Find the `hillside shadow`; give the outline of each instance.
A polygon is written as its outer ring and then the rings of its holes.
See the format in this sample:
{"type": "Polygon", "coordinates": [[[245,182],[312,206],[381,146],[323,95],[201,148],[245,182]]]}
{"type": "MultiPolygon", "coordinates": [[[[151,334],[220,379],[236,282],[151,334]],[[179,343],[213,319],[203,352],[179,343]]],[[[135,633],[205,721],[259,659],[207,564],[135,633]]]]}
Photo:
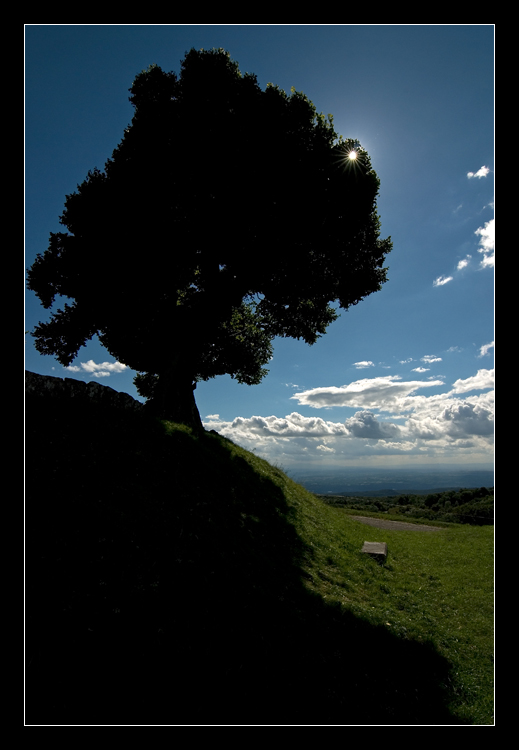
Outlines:
{"type": "Polygon", "coordinates": [[[447,709],[445,687],[449,682],[449,664],[433,648],[398,638],[328,604],[308,591],[302,580],[301,558],[311,553],[296,534],[283,493],[269,478],[260,476],[243,458],[233,456],[225,440],[208,434],[196,440],[187,431],[165,435],[162,425],[134,415],[46,403],[36,399],[26,403],[26,724],[288,724],[457,724],[447,709]]]}

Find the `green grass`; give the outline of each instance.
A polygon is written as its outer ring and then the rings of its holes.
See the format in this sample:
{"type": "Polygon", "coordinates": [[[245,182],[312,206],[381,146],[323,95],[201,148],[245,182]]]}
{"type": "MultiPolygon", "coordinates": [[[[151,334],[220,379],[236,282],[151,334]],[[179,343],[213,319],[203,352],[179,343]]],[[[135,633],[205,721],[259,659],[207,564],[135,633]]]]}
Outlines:
{"type": "Polygon", "coordinates": [[[193,435],[187,428],[123,413],[32,399],[26,405],[26,722],[30,724],[490,724],[493,720],[493,527],[445,525],[437,532],[385,531],[362,525],[342,509],[329,506],[263,460],[215,434],[193,435]],[[359,552],[365,541],[387,541],[390,555],[383,566],[359,552]]]}
{"type": "Polygon", "coordinates": [[[493,671],[493,527],[476,527],[457,525],[443,525],[437,532],[395,531],[378,529],[355,522],[340,509],[333,509],[321,526],[317,572],[312,578],[314,587],[327,601],[338,603],[358,616],[375,624],[381,624],[400,638],[430,645],[450,662],[451,668],[447,683],[449,694],[448,706],[451,713],[470,723],[486,724],[492,721],[493,671]],[[367,540],[387,542],[389,553],[386,563],[382,567],[369,559],[359,559],[358,551],[367,540]]]}

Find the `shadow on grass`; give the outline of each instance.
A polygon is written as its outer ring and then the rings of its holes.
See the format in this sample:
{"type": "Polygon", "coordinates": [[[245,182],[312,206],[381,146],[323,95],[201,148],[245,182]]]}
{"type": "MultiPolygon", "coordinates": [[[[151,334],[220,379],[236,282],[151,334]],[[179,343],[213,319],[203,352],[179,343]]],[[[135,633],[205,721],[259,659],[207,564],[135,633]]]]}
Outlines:
{"type": "Polygon", "coordinates": [[[166,436],[163,426],[144,417],[33,398],[26,405],[26,724],[344,724],[457,724],[447,711],[445,687],[449,682],[449,664],[430,647],[403,640],[327,604],[304,588],[299,560],[308,553],[290,523],[291,511],[280,488],[233,454],[227,441],[209,434],[197,439],[180,430],[166,436]]]}

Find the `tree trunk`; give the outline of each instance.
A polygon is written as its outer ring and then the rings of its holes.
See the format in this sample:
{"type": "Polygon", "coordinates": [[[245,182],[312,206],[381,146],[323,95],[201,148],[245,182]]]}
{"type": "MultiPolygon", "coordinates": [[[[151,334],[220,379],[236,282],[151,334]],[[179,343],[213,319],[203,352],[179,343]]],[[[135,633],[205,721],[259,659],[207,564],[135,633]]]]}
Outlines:
{"type": "Polygon", "coordinates": [[[171,370],[160,375],[152,397],[147,403],[148,409],[153,413],[163,419],[187,425],[197,432],[203,432],[204,430],[194,395],[196,384],[191,376],[171,370]]]}

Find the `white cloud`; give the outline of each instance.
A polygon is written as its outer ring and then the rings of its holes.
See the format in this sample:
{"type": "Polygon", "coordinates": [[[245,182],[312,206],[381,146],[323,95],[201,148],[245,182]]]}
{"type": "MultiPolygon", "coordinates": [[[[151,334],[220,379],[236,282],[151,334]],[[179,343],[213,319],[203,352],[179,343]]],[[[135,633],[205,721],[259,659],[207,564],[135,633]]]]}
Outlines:
{"type": "Polygon", "coordinates": [[[453,280],[453,276],[441,276],[434,280],[433,285],[433,286],[437,287],[438,286],[442,286],[453,280]]]}
{"type": "Polygon", "coordinates": [[[249,418],[237,417],[231,422],[227,422],[217,419],[204,419],[204,425],[208,430],[214,429],[235,440],[238,435],[242,441],[263,441],[272,439],[284,441],[302,438],[317,438],[321,441],[325,438],[331,438],[348,433],[343,423],[327,422],[321,418],[311,417],[305,417],[296,412],[294,412],[284,417],[270,416],[266,417],[254,416],[249,418]]]}
{"type": "Polygon", "coordinates": [[[85,372],[90,374],[97,378],[108,377],[114,373],[120,373],[126,369],[126,365],[119,362],[111,362],[96,363],[92,360],[82,363],[78,366],[69,366],[65,368],[72,372],[79,373],[83,373],[85,372]]]}
{"type": "Polygon", "coordinates": [[[371,361],[362,361],[354,363],[354,366],[358,369],[363,369],[365,368],[374,366],[374,363],[371,361]]]}
{"type": "Polygon", "coordinates": [[[490,406],[484,403],[472,403],[466,400],[464,401],[456,401],[446,405],[441,415],[445,432],[451,437],[482,436],[491,436],[494,431],[494,424],[493,411],[490,406]]]}
{"type": "Polygon", "coordinates": [[[486,445],[488,446],[493,436],[494,425],[493,391],[492,393],[469,397],[465,399],[452,398],[447,394],[443,394],[441,398],[425,399],[416,409],[406,422],[405,431],[408,438],[420,441],[435,441],[444,446],[456,449],[486,445]]]}
{"type": "Polygon", "coordinates": [[[323,444],[321,444],[316,447],[316,450],[318,450],[324,453],[335,453],[335,450],[332,448],[323,444]]]}
{"type": "Polygon", "coordinates": [[[487,166],[483,166],[476,172],[469,172],[468,171],[467,176],[469,179],[474,178],[479,178],[485,177],[489,174],[490,170],[487,166]]]}
{"type": "Polygon", "coordinates": [[[482,346],[480,349],[479,357],[487,356],[489,354],[489,350],[494,348],[494,340],[490,343],[482,346]]]}
{"type": "MultiPolygon", "coordinates": [[[[477,251],[483,255],[483,259],[480,262],[480,268],[494,267],[495,249],[495,220],[492,219],[474,231],[480,237],[477,251]]],[[[476,172],[471,172],[467,173],[467,178],[481,178],[486,177],[490,172],[490,168],[483,166],[476,172]]],[[[455,278],[451,275],[442,275],[433,280],[433,287],[439,287],[445,285],[455,278]]],[[[456,271],[459,272],[468,267],[472,258],[471,254],[467,254],[464,258],[458,261],[456,271]]],[[[486,207],[493,208],[493,201],[486,207]]]]}
{"type": "Polygon", "coordinates": [[[482,369],[477,371],[477,375],[464,379],[458,379],[453,385],[452,393],[461,393],[473,390],[482,390],[494,388],[494,369],[490,370],[482,369]]]}
{"type": "Polygon", "coordinates": [[[425,355],[425,356],[421,358],[421,361],[429,364],[431,363],[438,362],[442,361],[442,358],[435,355],[425,355]]]}
{"type": "Polygon", "coordinates": [[[410,371],[415,372],[422,373],[426,372],[430,370],[430,368],[416,367],[418,368],[414,368],[410,371]]]}
{"type": "Polygon", "coordinates": [[[393,375],[355,381],[347,385],[339,387],[333,386],[313,389],[297,393],[290,398],[297,400],[299,404],[319,408],[336,407],[341,406],[354,408],[369,409],[373,408],[387,411],[400,410],[403,399],[420,388],[443,385],[442,381],[401,381],[400,376],[393,375]]]}
{"type": "Polygon", "coordinates": [[[363,438],[381,440],[385,440],[390,438],[395,439],[400,433],[400,428],[396,425],[388,423],[379,422],[371,411],[359,411],[353,417],[346,420],[345,425],[350,435],[357,438],[363,438]]]}
{"type": "Polygon", "coordinates": [[[457,266],[457,270],[461,270],[469,265],[470,259],[471,259],[471,255],[467,255],[466,258],[463,259],[459,261],[457,266]]]}
{"type": "Polygon", "coordinates": [[[475,232],[475,234],[480,236],[478,251],[479,253],[483,254],[483,259],[480,263],[481,268],[490,267],[494,267],[495,235],[495,221],[493,218],[483,226],[478,228],[475,232]]]}

